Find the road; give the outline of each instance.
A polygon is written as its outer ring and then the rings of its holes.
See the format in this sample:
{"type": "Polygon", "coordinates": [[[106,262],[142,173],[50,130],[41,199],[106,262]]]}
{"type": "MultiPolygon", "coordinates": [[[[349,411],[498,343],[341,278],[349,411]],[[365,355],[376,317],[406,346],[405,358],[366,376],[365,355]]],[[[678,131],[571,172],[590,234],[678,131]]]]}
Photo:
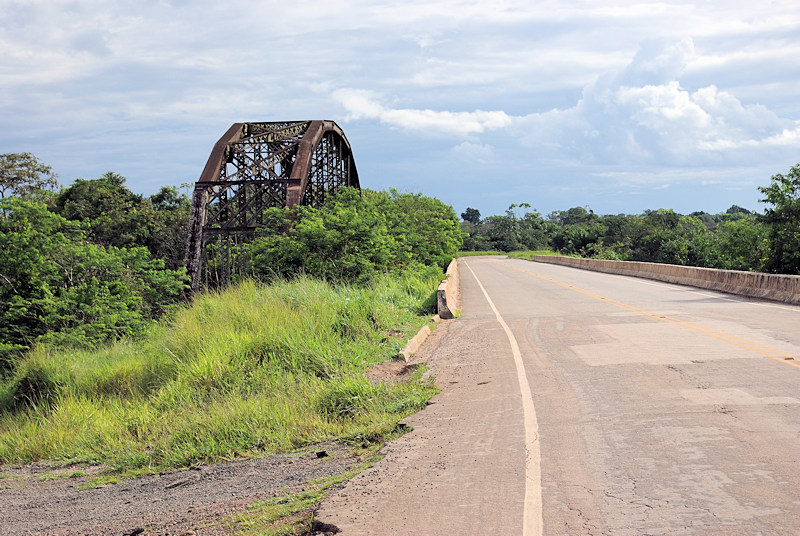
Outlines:
{"type": "Polygon", "coordinates": [[[386,457],[324,502],[316,519],[340,528],[342,535],[379,534],[669,535],[800,535],[800,308],[645,280],[498,257],[473,257],[461,260],[462,317],[439,326],[420,354],[443,389],[428,408],[405,421],[415,430],[385,447],[386,457]]]}

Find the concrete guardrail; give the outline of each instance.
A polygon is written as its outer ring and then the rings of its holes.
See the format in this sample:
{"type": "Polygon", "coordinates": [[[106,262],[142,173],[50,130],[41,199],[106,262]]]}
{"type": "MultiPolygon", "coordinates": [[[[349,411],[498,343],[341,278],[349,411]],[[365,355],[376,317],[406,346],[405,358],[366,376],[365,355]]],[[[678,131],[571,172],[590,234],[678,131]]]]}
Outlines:
{"type": "MultiPolygon", "coordinates": [[[[459,278],[457,262],[454,258],[449,265],[446,272],[447,276],[440,284],[437,289],[437,314],[431,320],[436,323],[442,319],[453,319],[458,309],[459,301],[459,278]]],[[[415,354],[430,335],[432,330],[427,325],[422,327],[414,337],[407,342],[396,356],[406,362],[415,354]]]]}
{"type": "Polygon", "coordinates": [[[554,256],[542,256],[538,255],[533,257],[534,261],[568,266],[600,272],[639,277],[751,297],[777,301],[792,304],[800,304],[800,276],[725,270],[644,262],[604,260],[554,256]]]}
{"type": "Polygon", "coordinates": [[[442,281],[437,290],[437,311],[441,319],[453,319],[459,307],[459,280],[458,265],[456,259],[453,259],[446,270],[447,278],[442,281]]]}

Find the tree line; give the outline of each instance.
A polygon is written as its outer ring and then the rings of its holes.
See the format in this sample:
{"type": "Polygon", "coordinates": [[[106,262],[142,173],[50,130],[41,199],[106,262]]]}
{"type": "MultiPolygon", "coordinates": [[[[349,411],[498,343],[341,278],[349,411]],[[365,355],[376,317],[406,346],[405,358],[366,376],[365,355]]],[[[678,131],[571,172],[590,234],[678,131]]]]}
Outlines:
{"type": "Polygon", "coordinates": [[[549,249],[562,254],[604,259],[665,263],[725,269],[787,274],[800,274],[800,163],[785,173],[772,176],[770,185],[758,187],[768,207],[762,215],[735,205],[719,215],[699,211],[685,216],[669,209],[648,210],[638,215],[597,215],[590,208],[576,207],[543,216],[526,203],[511,205],[505,214],[481,218],[479,210],[469,207],[461,215],[465,251],[504,251],[549,249]]]}

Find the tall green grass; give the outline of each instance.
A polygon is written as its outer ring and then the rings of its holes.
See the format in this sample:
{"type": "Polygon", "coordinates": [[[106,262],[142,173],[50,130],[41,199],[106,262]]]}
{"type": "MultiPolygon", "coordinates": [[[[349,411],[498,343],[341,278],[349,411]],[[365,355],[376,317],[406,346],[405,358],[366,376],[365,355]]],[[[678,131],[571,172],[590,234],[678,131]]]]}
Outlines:
{"type": "Polygon", "coordinates": [[[531,251],[527,250],[523,251],[513,251],[508,253],[508,258],[519,258],[529,260],[533,259],[533,257],[538,255],[551,256],[557,256],[562,254],[548,249],[543,250],[535,250],[531,251]]]}
{"type": "Polygon", "coordinates": [[[48,459],[63,462],[106,463],[119,470],[163,469],[228,459],[238,456],[283,451],[325,439],[378,440],[393,430],[399,419],[421,408],[436,388],[418,376],[403,384],[371,384],[361,375],[367,368],[396,354],[407,338],[425,322],[435,302],[434,290],[442,274],[433,272],[381,278],[369,287],[341,286],[307,278],[266,286],[248,280],[224,292],[204,294],[169,323],[153,327],[145,342],[122,341],[96,351],[54,351],[42,346],[35,348],[0,385],[0,463],[48,459]]]}
{"type": "Polygon", "coordinates": [[[494,255],[505,256],[506,254],[505,252],[497,250],[491,250],[489,251],[460,251],[457,253],[457,257],[474,256],[479,256],[494,255]]]}

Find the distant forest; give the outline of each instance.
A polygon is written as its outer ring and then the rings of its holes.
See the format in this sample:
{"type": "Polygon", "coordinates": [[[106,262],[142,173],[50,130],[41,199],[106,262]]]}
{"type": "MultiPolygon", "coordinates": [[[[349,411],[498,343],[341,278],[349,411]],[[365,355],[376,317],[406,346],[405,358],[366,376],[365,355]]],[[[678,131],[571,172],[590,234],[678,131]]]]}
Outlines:
{"type": "Polygon", "coordinates": [[[526,203],[511,205],[505,214],[482,218],[478,209],[468,208],[462,213],[463,251],[509,251],[550,249],[561,254],[603,259],[653,262],[714,268],[787,274],[800,274],[800,163],[787,173],[774,175],[769,185],[760,187],[761,199],[768,207],[762,215],[735,205],[719,215],[700,212],[683,215],[668,209],[649,210],[637,215],[598,215],[588,208],[576,207],[543,216],[526,203]]]}

